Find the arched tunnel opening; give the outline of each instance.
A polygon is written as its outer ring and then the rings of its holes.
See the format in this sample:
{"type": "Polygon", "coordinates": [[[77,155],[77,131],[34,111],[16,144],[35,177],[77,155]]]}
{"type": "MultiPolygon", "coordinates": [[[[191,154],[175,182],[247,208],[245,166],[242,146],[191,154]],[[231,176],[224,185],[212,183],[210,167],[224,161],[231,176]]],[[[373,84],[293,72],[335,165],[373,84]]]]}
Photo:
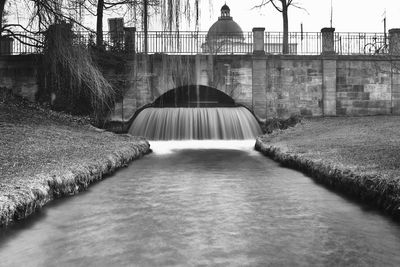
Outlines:
{"type": "Polygon", "coordinates": [[[232,107],[236,106],[235,102],[230,96],[219,90],[208,86],[200,85],[184,85],[168,91],[159,97],[153,102],[152,106],[155,107],[220,107],[232,107]]]}
{"type": "Polygon", "coordinates": [[[143,136],[151,140],[181,140],[204,139],[251,139],[262,133],[255,116],[246,108],[236,104],[234,100],[228,95],[212,87],[200,85],[186,85],[168,91],[159,97],[151,104],[137,111],[129,130],[129,133],[136,136],[143,136]]]}

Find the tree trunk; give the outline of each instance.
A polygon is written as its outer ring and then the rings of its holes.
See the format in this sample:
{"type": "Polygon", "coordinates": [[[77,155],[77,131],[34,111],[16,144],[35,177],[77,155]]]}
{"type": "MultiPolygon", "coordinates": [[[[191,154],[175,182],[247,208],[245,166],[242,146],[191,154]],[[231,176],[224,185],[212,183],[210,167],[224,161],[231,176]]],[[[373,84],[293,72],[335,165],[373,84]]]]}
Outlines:
{"type": "Polygon", "coordinates": [[[143,21],[144,39],[144,51],[146,55],[148,52],[148,0],[144,0],[143,3],[143,21]]]}
{"type": "Polygon", "coordinates": [[[4,10],[4,8],[6,0],[0,0],[0,55],[2,50],[2,45],[1,37],[2,33],[2,29],[3,25],[2,25],[4,10]]]}
{"type": "Polygon", "coordinates": [[[3,17],[4,9],[6,0],[0,0],[0,35],[1,33],[2,28],[3,24],[2,26],[3,17]]]}
{"type": "Polygon", "coordinates": [[[285,4],[282,9],[283,23],[283,54],[288,54],[289,52],[289,46],[288,29],[288,8],[285,4]]]}
{"type": "Polygon", "coordinates": [[[98,0],[97,11],[97,15],[96,36],[96,43],[97,47],[102,47],[103,45],[103,16],[104,4],[104,0],[98,0]]]}

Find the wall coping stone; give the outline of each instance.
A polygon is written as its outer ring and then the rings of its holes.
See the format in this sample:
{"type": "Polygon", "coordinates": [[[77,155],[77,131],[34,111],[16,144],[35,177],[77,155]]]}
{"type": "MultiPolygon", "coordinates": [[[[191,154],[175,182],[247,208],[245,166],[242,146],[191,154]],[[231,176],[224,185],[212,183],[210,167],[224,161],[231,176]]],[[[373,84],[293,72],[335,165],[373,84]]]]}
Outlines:
{"type": "Polygon", "coordinates": [[[379,61],[396,61],[400,60],[400,55],[397,56],[393,55],[338,55],[337,58],[339,60],[360,60],[379,61]]]}
{"type": "Polygon", "coordinates": [[[319,60],[321,59],[321,55],[291,55],[287,54],[287,55],[266,54],[267,59],[273,59],[278,60],[276,59],[289,60],[319,60]]]}
{"type": "Polygon", "coordinates": [[[255,51],[252,55],[252,59],[255,60],[266,60],[267,58],[267,56],[264,51],[255,51]]]}
{"type": "Polygon", "coordinates": [[[324,60],[337,60],[338,56],[337,53],[333,52],[326,52],[321,54],[321,59],[324,60]]]}
{"type": "Polygon", "coordinates": [[[321,32],[324,33],[330,33],[335,31],[335,28],[327,27],[325,27],[321,29],[321,32]]]}
{"type": "Polygon", "coordinates": [[[26,55],[4,55],[0,56],[0,61],[17,61],[34,60],[39,60],[44,56],[41,54],[28,54],[26,55]]]}
{"type": "Polygon", "coordinates": [[[261,58],[265,58],[266,53],[264,52],[266,51],[261,51],[257,50],[253,52],[253,58],[257,58],[257,59],[261,57],[261,58]]]}
{"type": "Polygon", "coordinates": [[[254,27],[252,30],[253,32],[258,31],[265,31],[265,27],[254,27]]]}
{"type": "MultiPolygon", "coordinates": [[[[213,55],[213,57],[218,58],[227,58],[231,57],[238,58],[250,58],[259,57],[277,59],[282,59],[286,60],[293,59],[312,59],[317,60],[323,58],[328,58],[324,55],[301,55],[285,54],[287,55],[279,54],[281,55],[265,53],[267,54],[256,55],[253,53],[242,55],[213,55]]],[[[400,60],[400,55],[344,55],[337,54],[333,55],[328,55],[329,60],[332,56],[338,60],[363,60],[386,61],[395,61],[400,60]]],[[[39,60],[44,56],[41,54],[29,54],[27,55],[6,55],[0,56],[0,61],[16,61],[35,60],[39,60]]],[[[146,55],[137,54],[135,57],[137,58],[144,57],[160,57],[164,56],[173,57],[182,57],[182,55],[155,54],[146,55]]],[[[183,55],[189,57],[207,57],[210,55],[197,54],[195,55],[183,55]]]]}

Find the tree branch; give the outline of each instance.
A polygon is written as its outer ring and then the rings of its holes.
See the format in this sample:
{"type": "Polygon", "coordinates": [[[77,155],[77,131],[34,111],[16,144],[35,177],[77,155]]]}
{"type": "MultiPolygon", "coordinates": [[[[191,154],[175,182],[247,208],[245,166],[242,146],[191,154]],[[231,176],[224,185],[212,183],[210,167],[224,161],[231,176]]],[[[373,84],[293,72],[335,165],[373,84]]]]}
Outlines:
{"type": "Polygon", "coordinates": [[[43,47],[44,43],[44,42],[34,37],[28,36],[30,35],[16,33],[8,29],[4,29],[4,33],[5,32],[9,33],[2,36],[7,37],[12,37],[16,39],[21,43],[28,46],[40,48],[43,47]],[[31,43],[24,41],[26,40],[21,39],[22,36],[25,39],[30,40],[36,42],[36,44],[31,43]]]}
{"type": "Polygon", "coordinates": [[[274,1],[275,0],[262,0],[262,1],[259,5],[255,5],[252,9],[256,8],[260,8],[265,6],[271,3],[277,11],[281,12],[283,11],[282,8],[279,8],[274,1]]]}

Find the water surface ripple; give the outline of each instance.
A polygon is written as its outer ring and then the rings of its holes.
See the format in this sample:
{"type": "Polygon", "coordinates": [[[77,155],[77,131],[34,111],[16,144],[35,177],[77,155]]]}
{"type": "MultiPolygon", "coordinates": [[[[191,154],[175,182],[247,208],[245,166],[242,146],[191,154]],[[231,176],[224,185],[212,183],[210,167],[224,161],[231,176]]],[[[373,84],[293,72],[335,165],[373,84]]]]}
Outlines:
{"type": "Polygon", "coordinates": [[[71,198],[58,201],[23,223],[14,226],[0,234],[0,266],[177,266],[263,266],[267,265],[302,266],[318,265],[333,266],[400,266],[400,226],[373,211],[367,210],[321,187],[299,172],[284,168],[253,150],[254,141],[218,141],[210,143],[199,142],[151,142],[154,152],[92,187],[86,192],[71,198]]]}

